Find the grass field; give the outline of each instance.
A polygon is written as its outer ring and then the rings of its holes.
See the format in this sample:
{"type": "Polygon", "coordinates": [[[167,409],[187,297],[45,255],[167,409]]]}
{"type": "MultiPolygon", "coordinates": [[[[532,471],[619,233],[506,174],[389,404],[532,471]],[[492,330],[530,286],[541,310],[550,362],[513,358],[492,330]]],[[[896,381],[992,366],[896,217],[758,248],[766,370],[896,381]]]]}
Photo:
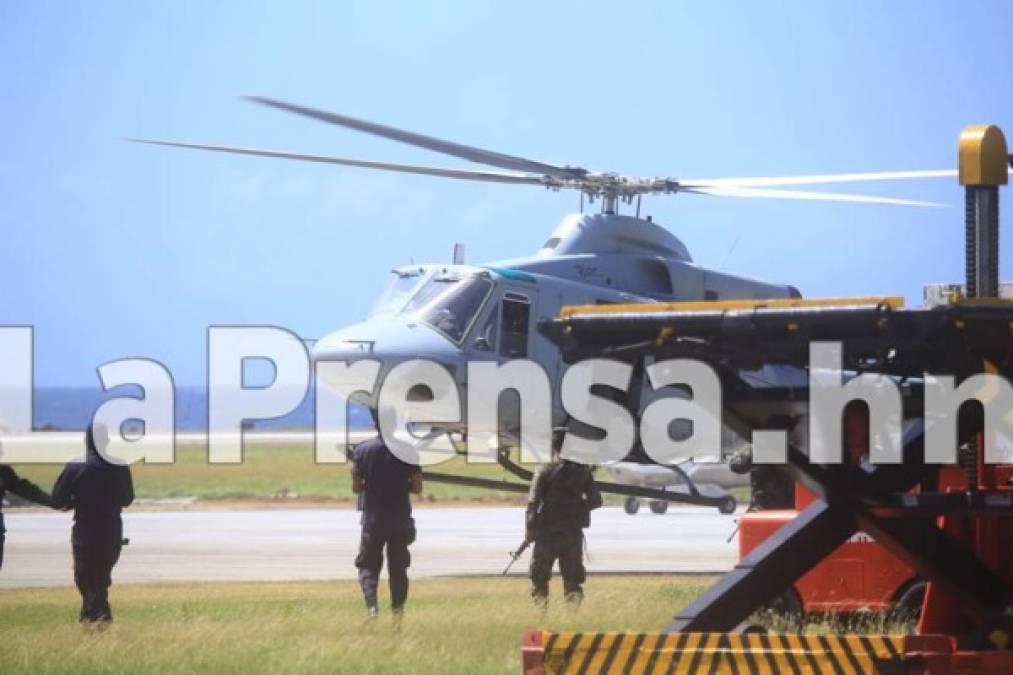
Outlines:
{"type": "MultiPolygon", "coordinates": [[[[177,444],[177,462],[171,465],[134,465],[132,469],[137,497],[157,499],[179,497],[195,497],[205,500],[258,500],[279,498],[352,500],[349,465],[315,464],[312,446],[308,443],[257,443],[248,444],[243,463],[239,465],[208,464],[205,445],[177,444]]],[[[460,500],[492,502],[508,502],[523,499],[525,495],[430,482],[426,484],[423,500],[441,502],[460,500]]],[[[435,471],[487,478],[521,481],[498,465],[469,464],[459,457],[429,468],[435,471]]],[[[59,465],[16,465],[18,472],[46,489],[50,488],[60,472],[59,465]]],[[[741,504],[749,502],[748,489],[738,488],[731,492],[741,504]]],[[[623,498],[610,495],[606,503],[619,504],[623,498]]]]}
{"type": "Polygon", "coordinates": [[[0,671],[16,673],[421,673],[516,673],[519,669],[519,643],[524,628],[647,630],[662,629],[675,611],[701,593],[714,579],[697,577],[645,577],[591,577],[586,587],[587,597],[582,607],[574,613],[558,599],[558,580],[554,580],[554,601],[546,614],[534,608],[527,595],[526,581],[519,578],[467,579],[428,579],[414,582],[402,631],[394,630],[388,614],[366,627],[360,591],[354,582],[325,582],[113,587],[114,625],[100,633],[76,624],[77,593],[72,589],[0,590],[0,671]]]}
{"type": "MultiPolygon", "coordinates": [[[[140,464],[132,467],[136,494],[141,498],[196,497],[202,499],[271,499],[282,495],[301,498],[350,500],[352,496],[349,465],[315,464],[312,445],[305,443],[248,443],[243,463],[238,465],[208,464],[205,446],[179,443],[177,447],[177,462],[171,465],[140,464]]],[[[503,501],[517,498],[516,493],[498,492],[429,482],[426,486],[423,498],[433,500],[474,500],[503,501]]],[[[516,479],[497,465],[466,464],[462,458],[455,458],[432,468],[437,471],[500,479],[516,479]]],[[[16,465],[18,472],[46,489],[50,488],[60,472],[60,467],[53,465],[16,465]]]]}

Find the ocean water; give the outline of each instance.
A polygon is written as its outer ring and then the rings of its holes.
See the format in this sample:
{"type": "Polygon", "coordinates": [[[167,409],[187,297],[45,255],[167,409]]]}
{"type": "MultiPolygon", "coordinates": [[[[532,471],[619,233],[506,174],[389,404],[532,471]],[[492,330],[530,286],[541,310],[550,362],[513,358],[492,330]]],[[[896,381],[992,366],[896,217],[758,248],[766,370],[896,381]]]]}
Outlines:
{"type": "MultiPolygon", "coordinates": [[[[33,398],[33,427],[37,430],[82,430],[87,427],[95,410],[104,400],[127,395],[140,395],[140,390],[132,391],[128,388],[118,388],[108,393],[99,388],[66,388],[40,387],[35,390],[33,398]]],[[[197,386],[178,386],[175,393],[176,430],[181,432],[206,430],[207,426],[208,406],[206,388],[197,386]]],[[[289,414],[276,419],[251,421],[253,428],[264,430],[307,430],[313,428],[315,417],[315,397],[312,389],[299,406],[289,414]]],[[[350,428],[367,428],[372,425],[368,410],[362,405],[352,403],[349,409],[348,424],[350,428]]]]}

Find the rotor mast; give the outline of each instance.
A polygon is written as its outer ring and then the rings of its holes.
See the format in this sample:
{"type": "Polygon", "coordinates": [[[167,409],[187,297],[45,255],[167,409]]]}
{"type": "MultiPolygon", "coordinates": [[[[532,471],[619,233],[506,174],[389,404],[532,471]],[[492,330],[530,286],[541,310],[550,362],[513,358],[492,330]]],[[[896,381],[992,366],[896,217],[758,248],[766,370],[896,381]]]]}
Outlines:
{"type": "Polygon", "coordinates": [[[616,195],[612,194],[608,194],[603,197],[603,213],[610,215],[617,215],[617,207],[618,199],[616,195]]]}

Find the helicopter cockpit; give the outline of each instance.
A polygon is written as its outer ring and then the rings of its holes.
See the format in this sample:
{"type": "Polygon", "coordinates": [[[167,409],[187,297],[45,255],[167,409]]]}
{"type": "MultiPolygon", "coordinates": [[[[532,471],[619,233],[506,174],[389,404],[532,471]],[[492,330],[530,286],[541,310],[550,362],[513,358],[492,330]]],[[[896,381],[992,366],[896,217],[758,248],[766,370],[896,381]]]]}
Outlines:
{"type": "Polygon", "coordinates": [[[392,277],[368,313],[368,317],[385,314],[395,314],[400,312],[406,303],[414,294],[425,278],[425,268],[406,270],[394,269],[392,277]]]}
{"type": "Polygon", "coordinates": [[[420,321],[435,329],[456,344],[461,344],[493,288],[493,283],[486,272],[470,273],[447,269],[428,270],[419,268],[411,270],[395,270],[394,277],[370,313],[370,317],[382,314],[404,315],[420,321]]]}

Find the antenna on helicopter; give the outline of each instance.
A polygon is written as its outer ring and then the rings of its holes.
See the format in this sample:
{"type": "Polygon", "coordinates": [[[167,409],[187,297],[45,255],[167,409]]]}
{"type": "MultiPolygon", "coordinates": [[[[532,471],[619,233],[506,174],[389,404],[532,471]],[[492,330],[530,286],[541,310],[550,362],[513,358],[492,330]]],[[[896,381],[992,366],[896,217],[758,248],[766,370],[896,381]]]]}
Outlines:
{"type": "Polygon", "coordinates": [[[629,205],[636,197],[638,218],[642,195],[684,193],[745,198],[836,201],[911,206],[942,206],[931,202],[858,194],[782,189],[786,187],[872,181],[953,177],[957,175],[957,169],[901,171],[755,178],[680,179],[673,177],[632,177],[610,172],[595,172],[579,166],[558,165],[461,144],[327,111],[260,96],[243,97],[252,102],[455,157],[507,171],[471,170],[381,162],[284,151],[148,139],[127,139],[135,142],[229,153],[307,161],[465,180],[541,186],[550,190],[571,189],[580,191],[582,213],[585,195],[590,204],[601,197],[603,214],[617,214],[620,201],[629,205]]]}

